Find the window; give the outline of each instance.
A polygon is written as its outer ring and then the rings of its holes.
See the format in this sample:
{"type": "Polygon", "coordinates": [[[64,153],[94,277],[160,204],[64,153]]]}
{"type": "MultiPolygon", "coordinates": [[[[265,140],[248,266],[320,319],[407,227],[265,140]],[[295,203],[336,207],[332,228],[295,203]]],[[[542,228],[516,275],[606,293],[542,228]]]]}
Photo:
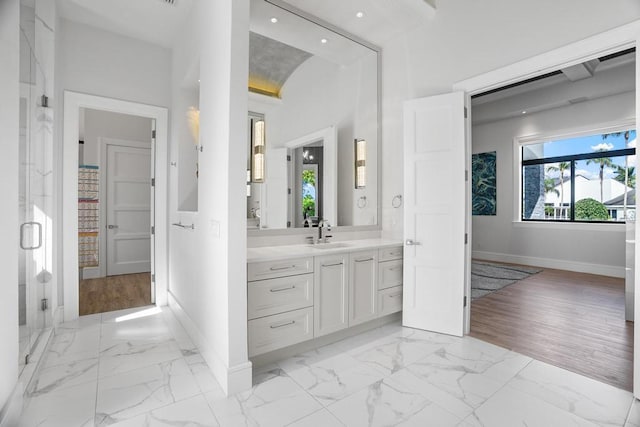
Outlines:
{"type": "Polygon", "coordinates": [[[624,222],[626,218],[635,219],[635,190],[636,178],[635,161],[636,131],[631,128],[602,134],[591,134],[555,140],[533,142],[522,146],[521,157],[522,198],[521,213],[521,220],[576,222],[624,222]]]}

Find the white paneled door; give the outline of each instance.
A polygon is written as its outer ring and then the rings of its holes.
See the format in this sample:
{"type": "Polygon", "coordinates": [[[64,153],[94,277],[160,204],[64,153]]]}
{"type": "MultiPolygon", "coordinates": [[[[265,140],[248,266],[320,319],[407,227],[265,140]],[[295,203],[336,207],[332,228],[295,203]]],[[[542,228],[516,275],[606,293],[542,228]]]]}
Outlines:
{"type": "Polygon", "coordinates": [[[465,259],[465,221],[467,209],[465,191],[465,131],[464,94],[460,92],[407,101],[404,107],[404,175],[405,201],[404,220],[405,230],[403,320],[404,326],[459,336],[464,334],[465,259]]]}
{"type": "Polygon", "coordinates": [[[151,163],[152,157],[150,148],[143,148],[108,144],[107,149],[107,205],[106,210],[107,276],[146,272],[151,272],[151,163]]]}

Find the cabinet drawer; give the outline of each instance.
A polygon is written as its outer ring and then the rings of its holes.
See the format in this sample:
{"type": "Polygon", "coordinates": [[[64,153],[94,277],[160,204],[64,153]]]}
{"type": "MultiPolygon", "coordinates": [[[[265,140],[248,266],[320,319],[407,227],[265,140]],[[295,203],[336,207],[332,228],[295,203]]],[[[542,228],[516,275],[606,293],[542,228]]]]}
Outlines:
{"type": "Polygon", "coordinates": [[[383,248],[379,250],[379,261],[386,261],[393,260],[402,259],[403,255],[403,246],[396,246],[398,247],[383,248]]]}
{"type": "Polygon", "coordinates": [[[302,309],[248,321],[248,329],[249,355],[250,357],[271,351],[314,338],[313,337],[313,307],[302,309]]]}
{"type": "Polygon", "coordinates": [[[381,290],[397,286],[401,286],[403,282],[403,260],[395,260],[391,261],[380,262],[378,265],[378,290],[381,290]]]}
{"type": "Polygon", "coordinates": [[[298,309],[311,306],[313,305],[313,274],[308,274],[272,279],[250,282],[248,284],[248,318],[249,320],[298,309]]]}
{"type": "Polygon", "coordinates": [[[382,316],[397,312],[402,310],[402,286],[396,286],[398,287],[389,288],[378,292],[379,316],[382,316]]]}
{"type": "Polygon", "coordinates": [[[249,263],[247,269],[247,280],[250,281],[268,279],[309,273],[313,272],[313,257],[307,257],[305,258],[301,258],[288,260],[272,261],[249,263]]]}

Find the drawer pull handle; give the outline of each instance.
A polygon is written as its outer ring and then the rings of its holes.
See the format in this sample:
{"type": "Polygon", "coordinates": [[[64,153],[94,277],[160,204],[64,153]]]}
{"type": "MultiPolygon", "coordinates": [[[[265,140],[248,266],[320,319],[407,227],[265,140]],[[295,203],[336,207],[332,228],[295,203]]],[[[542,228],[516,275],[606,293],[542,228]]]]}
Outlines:
{"type": "Polygon", "coordinates": [[[400,269],[400,267],[392,267],[387,269],[389,270],[387,271],[396,271],[400,269]]]}
{"type": "Polygon", "coordinates": [[[355,260],[356,263],[358,263],[371,261],[375,260],[372,258],[369,258],[365,259],[355,260]]]}
{"type": "Polygon", "coordinates": [[[388,295],[389,298],[394,298],[402,295],[402,294],[400,291],[399,293],[391,294],[388,295]]]}
{"type": "Polygon", "coordinates": [[[273,271],[278,271],[285,270],[293,268],[295,268],[295,265],[289,265],[291,266],[277,267],[271,267],[270,270],[273,271]]]}
{"type": "Polygon", "coordinates": [[[295,285],[291,286],[282,288],[274,288],[270,289],[270,292],[274,293],[279,292],[290,290],[291,290],[295,289],[295,285]]]}
{"type": "Polygon", "coordinates": [[[276,325],[271,325],[270,327],[271,329],[275,329],[287,326],[292,325],[296,323],[295,320],[293,320],[282,324],[276,325]]]}
{"type": "Polygon", "coordinates": [[[328,264],[322,264],[322,267],[327,267],[338,266],[343,265],[343,262],[338,262],[340,263],[328,264]]]}

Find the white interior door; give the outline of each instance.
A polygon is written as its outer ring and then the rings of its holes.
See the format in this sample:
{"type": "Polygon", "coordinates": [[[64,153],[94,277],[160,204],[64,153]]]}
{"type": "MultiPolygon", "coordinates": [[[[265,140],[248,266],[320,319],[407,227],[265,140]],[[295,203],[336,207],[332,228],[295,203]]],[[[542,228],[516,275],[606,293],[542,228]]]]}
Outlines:
{"type": "Polygon", "coordinates": [[[287,228],[288,191],[287,168],[287,148],[267,149],[267,157],[269,161],[266,166],[266,177],[265,182],[262,186],[265,192],[265,197],[261,197],[262,204],[260,224],[260,228],[287,228]]]}
{"type": "Polygon", "coordinates": [[[151,272],[151,162],[152,158],[150,148],[142,148],[109,144],[107,148],[107,217],[106,235],[107,251],[107,276],[146,272],[151,272]]]}
{"type": "Polygon", "coordinates": [[[462,337],[464,329],[466,201],[465,188],[465,138],[464,93],[457,92],[449,94],[407,101],[404,107],[404,174],[405,202],[404,219],[405,231],[403,317],[403,325],[462,337]]]}

